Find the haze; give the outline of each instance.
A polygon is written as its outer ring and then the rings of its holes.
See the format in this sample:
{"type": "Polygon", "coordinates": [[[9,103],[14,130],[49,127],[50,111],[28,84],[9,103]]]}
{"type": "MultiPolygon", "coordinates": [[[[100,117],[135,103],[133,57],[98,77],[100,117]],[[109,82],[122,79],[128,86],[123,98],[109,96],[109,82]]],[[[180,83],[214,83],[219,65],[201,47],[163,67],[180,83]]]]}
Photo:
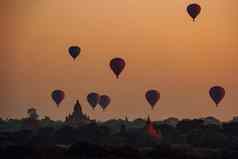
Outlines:
{"type": "Polygon", "coordinates": [[[194,1],[188,0],[175,0],[171,1],[161,0],[93,0],[41,0],[37,1],[25,0],[2,0],[0,7],[1,32],[0,41],[1,61],[0,65],[1,81],[1,96],[0,117],[20,118],[26,116],[26,110],[30,107],[35,107],[41,116],[47,115],[54,119],[63,119],[67,114],[72,112],[75,101],[79,99],[84,111],[93,118],[100,120],[105,120],[113,118],[123,118],[127,115],[129,119],[144,118],[150,114],[153,120],[162,119],[169,117],[188,118],[193,118],[209,116],[214,116],[222,120],[229,120],[234,116],[238,115],[238,78],[237,74],[238,68],[238,0],[198,0],[194,1]],[[86,101],[86,96],[90,91],[111,95],[112,103],[104,113],[99,109],[93,112],[86,101]],[[126,59],[127,65],[119,80],[116,79],[109,68],[109,60],[114,57],[121,57],[126,59]],[[207,93],[212,85],[222,85],[226,90],[226,96],[217,109],[207,93]],[[158,89],[161,93],[161,99],[152,112],[144,97],[145,91],[151,88],[158,89]],[[194,24],[186,12],[186,6],[192,2],[198,2],[202,7],[202,11],[194,24]],[[55,89],[64,89],[66,97],[60,108],[57,108],[50,98],[50,92],[55,89]],[[69,45],[80,45],[82,51],[80,57],[74,62],[67,52],[69,45]]]}

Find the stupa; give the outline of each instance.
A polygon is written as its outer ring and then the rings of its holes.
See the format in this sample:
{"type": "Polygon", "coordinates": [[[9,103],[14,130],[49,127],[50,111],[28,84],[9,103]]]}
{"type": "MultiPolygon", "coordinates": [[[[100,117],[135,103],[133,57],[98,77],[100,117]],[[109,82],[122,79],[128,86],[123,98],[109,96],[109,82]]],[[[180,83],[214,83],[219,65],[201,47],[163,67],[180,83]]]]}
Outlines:
{"type": "Polygon", "coordinates": [[[68,115],[66,118],[65,123],[70,126],[78,128],[79,127],[89,124],[93,122],[95,122],[95,120],[90,120],[89,116],[85,114],[82,112],[82,108],[78,100],[77,100],[75,105],[74,106],[73,113],[68,115]]]}

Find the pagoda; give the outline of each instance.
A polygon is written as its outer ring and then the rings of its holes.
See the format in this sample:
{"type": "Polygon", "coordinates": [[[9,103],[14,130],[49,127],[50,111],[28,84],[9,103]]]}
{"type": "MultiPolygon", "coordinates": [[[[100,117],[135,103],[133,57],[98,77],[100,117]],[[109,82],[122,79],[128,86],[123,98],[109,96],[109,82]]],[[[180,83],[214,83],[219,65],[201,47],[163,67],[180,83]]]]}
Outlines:
{"type": "Polygon", "coordinates": [[[85,114],[82,112],[82,108],[78,100],[77,100],[75,105],[74,106],[73,113],[68,115],[66,118],[65,123],[70,126],[72,127],[76,127],[76,128],[89,124],[96,121],[92,120],[90,120],[89,116],[85,114]]]}

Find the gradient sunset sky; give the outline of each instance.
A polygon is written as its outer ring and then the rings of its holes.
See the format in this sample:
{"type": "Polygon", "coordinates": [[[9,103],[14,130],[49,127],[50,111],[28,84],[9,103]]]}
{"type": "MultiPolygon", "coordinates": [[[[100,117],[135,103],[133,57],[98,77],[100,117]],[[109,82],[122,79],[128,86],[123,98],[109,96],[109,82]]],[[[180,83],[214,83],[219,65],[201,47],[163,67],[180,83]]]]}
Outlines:
{"type": "Polygon", "coordinates": [[[124,118],[126,114],[129,119],[144,118],[149,114],[153,120],[163,119],[168,117],[189,118],[195,118],[209,116],[214,116],[222,120],[229,120],[238,115],[238,0],[103,0],[1,0],[0,5],[0,18],[1,22],[0,31],[0,72],[1,92],[0,117],[23,118],[26,114],[26,110],[30,107],[36,107],[41,117],[47,115],[54,119],[64,119],[67,114],[72,112],[75,101],[79,99],[84,111],[93,118],[100,120],[106,120],[112,118],[124,118]],[[111,104],[104,113],[98,108],[93,112],[85,98],[92,90],[100,94],[107,94],[111,96],[112,100],[111,104]],[[112,57],[123,57],[128,64],[118,81],[109,69],[109,62],[112,57]],[[226,96],[217,109],[208,94],[209,87],[221,84],[226,90],[226,96]],[[144,97],[146,90],[151,88],[158,89],[161,93],[161,98],[153,112],[144,97]],[[199,3],[202,7],[202,12],[194,23],[186,11],[187,4],[194,2],[199,3]],[[66,97],[60,108],[56,107],[49,96],[54,89],[61,89],[65,91],[66,97]],[[80,57],[74,62],[66,50],[72,45],[79,45],[82,49],[80,57]]]}

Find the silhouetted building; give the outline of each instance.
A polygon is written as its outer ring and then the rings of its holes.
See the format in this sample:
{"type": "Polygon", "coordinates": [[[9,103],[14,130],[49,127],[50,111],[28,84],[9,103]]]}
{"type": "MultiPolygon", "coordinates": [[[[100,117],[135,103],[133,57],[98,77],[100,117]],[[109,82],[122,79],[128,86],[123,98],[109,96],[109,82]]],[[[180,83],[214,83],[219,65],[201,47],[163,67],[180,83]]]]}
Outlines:
{"type": "Polygon", "coordinates": [[[161,134],[160,133],[156,128],[155,123],[151,121],[150,116],[148,116],[145,127],[145,129],[148,135],[153,138],[158,140],[161,139],[161,134]]]}
{"type": "Polygon", "coordinates": [[[73,110],[73,113],[68,115],[66,118],[66,119],[65,123],[70,126],[75,127],[79,127],[89,124],[93,122],[95,122],[95,120],[90,120],[89,116],[88,116],[82,112],[82,109],[80,104],[78,100],[77,100],[73,110]]]}

